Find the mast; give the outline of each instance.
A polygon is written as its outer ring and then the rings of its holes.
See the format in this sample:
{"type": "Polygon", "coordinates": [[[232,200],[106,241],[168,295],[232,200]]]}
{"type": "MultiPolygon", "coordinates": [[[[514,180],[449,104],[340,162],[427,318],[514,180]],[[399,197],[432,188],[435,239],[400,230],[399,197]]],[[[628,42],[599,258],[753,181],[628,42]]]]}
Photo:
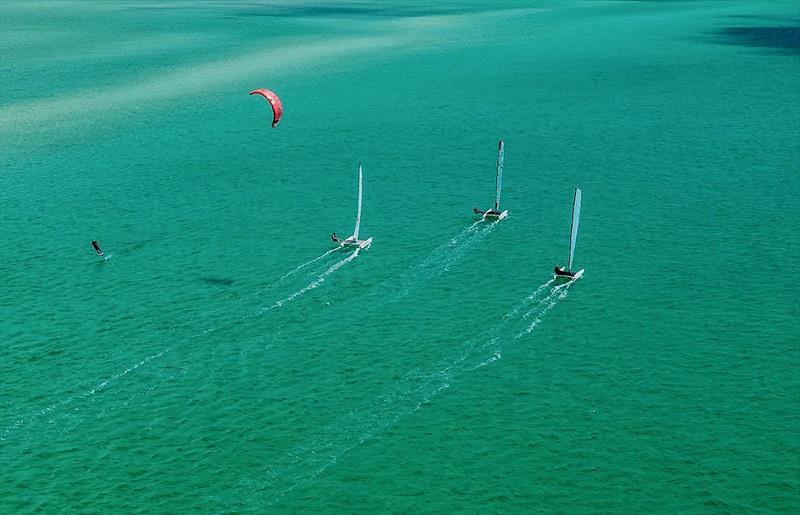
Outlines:
{"type": "Polygon", "coordinates": [[[355,240],[358,240],[359,231],[361,218],[362,202],[362,168],[361,163],[359,163],[358,184],[358,195],[357,216],[353,236],[355,240]]]}
{"type": "Polygon", "coordinates": [[[495,206],[494,210],[499,212],[500,199],[501,195],[502,183],[503,163],[504,159],[504,144],[503,140],[500,140],[498,146],[498,152],[496,174],[496,189],[495,206]]]}
{"type": "Polygon", "coordinates": [[[570,245],[567,271],[571,272],[572,265],[578,230],[581,204],[581,190],[576,187],[574,194],[572,217],[570,233],[570,245]]]}

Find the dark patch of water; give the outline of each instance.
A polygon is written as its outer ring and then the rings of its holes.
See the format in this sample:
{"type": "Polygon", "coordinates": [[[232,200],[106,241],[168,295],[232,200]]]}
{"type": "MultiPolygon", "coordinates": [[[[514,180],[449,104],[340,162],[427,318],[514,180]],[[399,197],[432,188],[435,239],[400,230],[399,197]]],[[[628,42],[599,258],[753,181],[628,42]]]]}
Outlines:
{"type": "Polygon", "coordinates": [[[229,286],[233,284],[236,280],[226,278],[212,277],[200,277],[200,280],[208,284],[218,286],[229,286]]]}
{"type": "MultiPolygon", "coordinates": [[[[780,19],[781,25],[768,26],[758,25],[754,22],[767,20],[763,17],[732,16],[728,18],[751,21],[747,24],[725,27],[714,32],[714,40],[725,44],[767,48],[782,54],[796,55],[800,54],[800,19],[780,19]]],[[[775,17],[769,17],[769,21],[780,21],[775,17]]]]}

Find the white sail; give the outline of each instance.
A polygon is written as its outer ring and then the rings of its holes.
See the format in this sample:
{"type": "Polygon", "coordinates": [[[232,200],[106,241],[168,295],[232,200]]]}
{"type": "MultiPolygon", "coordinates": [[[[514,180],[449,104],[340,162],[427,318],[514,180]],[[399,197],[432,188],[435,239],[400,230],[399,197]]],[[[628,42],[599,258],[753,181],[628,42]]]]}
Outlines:
{"type": "Polygon", "coordinates": [[[362,205],[362,169],[361,164],[359,164],[358,185],[358,199],[357,216],[353,236],[354,240],[358,240],[360,226],[362,205]]]}
{"type": "Polygon", "coordinates": [[[578,230],[581,204],[581,190],[576,187],[574,195],[573,209],[571,226],[570,237],[570,244],[568,265],[566,270],[571,271],[578,230]]]}
{"type": "Polygon", "coordinates": [[[500,201],[502,186],[503,163],[504,157],[504,142],[500,139],[498,149],[497,167],[496,176],[496,192],[495,205],[494,210],[499,212],[500,201]]]}

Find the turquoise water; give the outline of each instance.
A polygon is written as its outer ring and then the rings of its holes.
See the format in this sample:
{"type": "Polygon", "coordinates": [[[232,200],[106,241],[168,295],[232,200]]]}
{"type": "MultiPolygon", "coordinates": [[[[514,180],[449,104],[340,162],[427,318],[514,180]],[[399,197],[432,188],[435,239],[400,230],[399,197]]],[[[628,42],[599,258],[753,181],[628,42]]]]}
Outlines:
{"type": "Polygon", "coordinates": [[[0,327],[0,511],[177,512],[523,512],[797,512],[800,508],[800,325],[797,308],[800,265],[800,8],[796,2],[477,2],[461,7],[414,2],[281,3],[4,1],[0,6],[0,147],[2,323],[0,327]],[[552,266],[566,259],[572,187],[584,190],[576,263],[587,270],[581,282],[556,290],[550,282],[552,266]],[[365,173],[363,236],[374,236],[373,248],[360,254],[330,253],[329,233],[351,234],[359,160],[365,173]],[[505,222],[473,225],[471,206],[490,206],[497,139],[506,140],[505,222]],[[272,130],[263,100],[246,95],[257,86],[271,88],[284,100],[285,118],[272,130]],[[110,259],[99,261],[88,244],[98,238],[110,259]]]}

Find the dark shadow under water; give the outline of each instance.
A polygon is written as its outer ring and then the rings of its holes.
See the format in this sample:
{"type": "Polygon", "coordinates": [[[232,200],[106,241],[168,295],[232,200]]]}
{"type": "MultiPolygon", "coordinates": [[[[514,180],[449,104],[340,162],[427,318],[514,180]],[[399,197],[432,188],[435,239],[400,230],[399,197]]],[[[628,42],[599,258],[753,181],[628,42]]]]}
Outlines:
{"type": "Polygon", "coordinates": [[[236,280],[226,278],[212,277],[200,277],[200,280],[208,284],[218,286],[229,286],[233,284],[236,280]]]}
{"type": "MultiPolygon", "coordinates": [[[[779,19],[784,24],[775,26],[761,26],[750,24],[725,27],[714,32],[712,36],[716,42],[724,44],[754,47],[769,49],[781,54],[800,55],[800,19],[788,18],[779,19]]],[[[753,22],[766,19],[762,17],[733,16],[732,19],[743,20],[747,19],[753,22]]],[[[778,21],[775,17],[770,17],[770,21],[778,21]]]]}

